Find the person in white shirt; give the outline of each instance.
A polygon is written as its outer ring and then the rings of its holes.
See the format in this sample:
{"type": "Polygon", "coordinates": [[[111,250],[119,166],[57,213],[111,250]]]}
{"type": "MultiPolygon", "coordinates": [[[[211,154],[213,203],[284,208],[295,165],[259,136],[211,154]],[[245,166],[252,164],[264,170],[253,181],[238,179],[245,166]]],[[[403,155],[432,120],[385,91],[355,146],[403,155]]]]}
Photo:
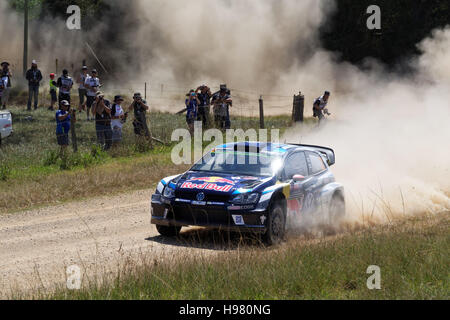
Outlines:
{"type": "Polygon", "coordinates": [[[116,145],[122,141],[122,131],[123,123],[126,117],[126,115],[121,105],[123,103],[124,99],[120,95],[118,95],[114,97],[114,102],[111,109],[111,126],[113,134],[112,133],[112,138],[113,146],[116,145]]]}
{"type": "Polygon", "coordinates": [[[68,70],[64,69],[63,71],[63,75],[57,80],[57,87],[59,87],[59,104],[63,101],[68,101],[70,105],[71,101],[71,90],[73,86],[73,81],[71,77],[69,75],[68,70]]]}
{"type": "Polygon", "coordinates": [[[87,98],[86,104],[87,114],[87,121],[90,121],[90,114],[91,108],[96,98],[96,94],[99,90],[100,86],[100,81],[98,77],[98,73],[96,69],[93,69],[91,73],[92,73],[92,75],[87,77],[84,85],[86,90],[87,90],[86,94],[87,98]]]}
{"type": "Polygon", "coordinates": [[[82,70],[77,79],[77,83],[79,84],[78,93],[79,91],[79,110],[81,111],[83,104],[84,106],[85,99],[87,96],[87,91],[85,87],[85,83],[88,76],[89,77],[88,71],[88,67],[83,65],[82,70]]]}
{"type": "Polygon", "coordinates": [[[323,114],[331,115],[326,107],[329,101],[330,96],[331,96],[330,92],[326,91],[325,91],[324,95],[318,98],[314,101],[314,108],[313,106],[314,117],[318,117],[319,119],[319,125],[321,121],[325,119],[325,115],[323,114]]]}

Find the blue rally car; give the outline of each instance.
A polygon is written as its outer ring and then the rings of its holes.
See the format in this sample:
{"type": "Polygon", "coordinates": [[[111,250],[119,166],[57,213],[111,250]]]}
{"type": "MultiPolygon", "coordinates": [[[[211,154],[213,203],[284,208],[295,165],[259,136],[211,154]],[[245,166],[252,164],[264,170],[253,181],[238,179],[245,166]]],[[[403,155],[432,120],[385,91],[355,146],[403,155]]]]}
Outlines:
{"type": "Polygon", "coordinates": [[[158,232],[164,236],[176,236],[184,226],[197,226],[242,232],[253,232],[261,234],[268,245],[279,243],[283,239],[288,222],[300,226],[312,220],[328,223],[335,223],[345,215],[344,187],[336,182],[330,168],[335,162],[335,155],[332,149],[316,146],[246,142],[223,145],[215,148],[188,171],[183,174],[163,179],[159,184],[151,202],[152,210],[151,223],[156,225],[158,232]]]}

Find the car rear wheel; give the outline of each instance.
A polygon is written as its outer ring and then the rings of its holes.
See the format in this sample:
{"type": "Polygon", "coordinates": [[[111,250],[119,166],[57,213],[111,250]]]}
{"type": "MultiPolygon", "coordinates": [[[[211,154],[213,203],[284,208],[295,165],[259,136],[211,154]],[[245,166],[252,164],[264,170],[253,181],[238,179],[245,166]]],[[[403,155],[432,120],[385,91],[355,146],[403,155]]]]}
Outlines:
{"type": "Polygon", "coordinates": [[[269,216],[267,223],[267,230],[263,237],[264,242],[269,245],[275,245],[280,243],[284,238],[286,230],[286,215],[283,206],[279,203],[275,203],[271,208],[269,216]]]}
{"type": "Polygon", "coordinates": [[[331,225],[335,225],[337,224],[344,218],[346,210],[345,201],[343,197],[341,195],[337,194],[338,195],[334,195],[332,199],[330,204],[329,215],[329,224],[331,225]]]}
{"type": "Polygon", "coordinates": [[[176,227],[170,226],[172,227],[156,225],[158,226],[156,226],[158,233],[159,231],[160,235],[167,237],[173,237],[178,236],[181,230],[181,227],[176,227]]]}

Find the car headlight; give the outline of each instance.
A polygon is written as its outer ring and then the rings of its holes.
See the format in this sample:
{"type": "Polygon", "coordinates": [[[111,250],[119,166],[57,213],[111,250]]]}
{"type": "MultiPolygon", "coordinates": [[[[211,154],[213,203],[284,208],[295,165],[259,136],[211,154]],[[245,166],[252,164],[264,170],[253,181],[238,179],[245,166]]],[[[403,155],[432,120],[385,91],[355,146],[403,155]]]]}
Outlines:
{"type": "Polygon", "coordinates": [[[232,199],[231,203],[232,202],[234,204],[244,205],[249,204],[254,204],[258,202],[259,197],[259,193],[253,193],[249,194],[241,194],[232,199]]]}
{"type": "Polygon", "coordinates": [[[175,197],[175,190],[168,186],[166,186],[164,190],[163,195],[164,197],[170,199],[175,197]]]}

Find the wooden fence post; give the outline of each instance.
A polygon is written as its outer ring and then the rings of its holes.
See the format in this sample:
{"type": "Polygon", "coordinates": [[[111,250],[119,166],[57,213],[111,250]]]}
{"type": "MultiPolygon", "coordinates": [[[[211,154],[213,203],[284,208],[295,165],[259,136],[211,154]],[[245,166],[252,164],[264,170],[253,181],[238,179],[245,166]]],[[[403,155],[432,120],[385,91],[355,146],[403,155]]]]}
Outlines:
{"type": "Polygon", "coordinates": [[[263,129],[265,128],[264,117],[264,107],[263,98],[261,95],[259,101],[260,117],[260,128],[263,129]]]}
{"type": "Polygon", "coordinates": [[[294,95],[293,110],[292,117],[294,122],[303,122],[304,120],[304,106],[305,98],[302,94],[300,91],[298,96],[294,95]]]}
{"type": "Polygon", "coordinates": [[[76,125],[75,127],[76,121],[76,111],[74,108],[73,110],[69,112],[72,112],[70,121],[71,123],[71,134],[73,150],[74,153],[78,152],[77,138],[76,133],[76,125]]]}

